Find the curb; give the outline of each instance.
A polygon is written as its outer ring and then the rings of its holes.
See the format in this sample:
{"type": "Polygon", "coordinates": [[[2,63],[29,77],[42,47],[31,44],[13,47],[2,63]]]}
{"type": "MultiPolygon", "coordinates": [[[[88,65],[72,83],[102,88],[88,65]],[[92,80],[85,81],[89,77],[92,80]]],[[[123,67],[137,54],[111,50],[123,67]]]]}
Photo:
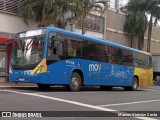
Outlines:
{"type": "Polygon", "coordinates": [[[19,83],[15,84],[17,83],[5,82],[0,82],[0,88],[25,88],[34,87],[38,87],[34,84],[24,83],[19,83]]]}
{"type": "Polygon", "coordinates": [[[141,89],[149,89],[156,90],[160,90],[160,86],[150,86],[148,87],[144,87],[141,89]]]}

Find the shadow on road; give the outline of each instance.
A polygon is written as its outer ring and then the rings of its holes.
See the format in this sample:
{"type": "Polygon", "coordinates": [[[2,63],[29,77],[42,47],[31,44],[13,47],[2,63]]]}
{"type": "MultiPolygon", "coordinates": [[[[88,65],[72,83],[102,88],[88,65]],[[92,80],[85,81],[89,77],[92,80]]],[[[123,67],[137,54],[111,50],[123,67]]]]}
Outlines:
{"type": "MultiPolygon", "coordinates": [[[[53,86],[49,88],[51,89],[47,90],[41,90],[37,88],[39,87],[34,86],[32,87],[14,87],[10,89],[14,90],[12,89],[17,90],[21,90],[21,91],[23,90],[27,91],[26,90],[31,92],[35,91],[33,92],[71,92],[67,87],[63,86],[53,86]]],[[[133,92],[135,91],[125,91],[124,88],[120,87],[113,87],[112,90],[103,90],[98,86],[85,86],[81,87],[81,88],[79,92],[83,92],[98,91],[113,92],[117,92],[115,91],[120,92],[133,92]]],[[[140,91],[144,91],[146,90],[140,89],[139,88],[136,92],[140,91]]],[[[2,88],[5,89],[7,88],[2,88]]]]}

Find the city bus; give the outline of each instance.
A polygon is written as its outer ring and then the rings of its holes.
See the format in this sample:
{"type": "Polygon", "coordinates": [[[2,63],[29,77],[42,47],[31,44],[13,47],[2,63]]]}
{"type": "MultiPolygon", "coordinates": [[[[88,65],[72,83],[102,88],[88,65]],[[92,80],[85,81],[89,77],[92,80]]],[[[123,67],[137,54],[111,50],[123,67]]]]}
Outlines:
{"type": "Polygon", "coordinates": [[[122,87],[126,90],[136,91],[139,86],[147,86],[152,84],[153,73],[152,64],[152,55],[149,53],[135,49],[125,46],[119,44],[111,41],[93,37],[90,37],[72,32],[65,30],[53,27],[42,27],[21,32],[16,34],[14,44],[12,48],[12,52],[10,68],[10,81],[16,83],[23,82],[28,83],[32,83],[37,84],[38,88],[44,90],[48,89],[54,85],[60,85],[65,86],[71,90],[75,92],[80,90],[81,86],[99,86],[104,90],[110,90],[114,87],[122,87]]]}

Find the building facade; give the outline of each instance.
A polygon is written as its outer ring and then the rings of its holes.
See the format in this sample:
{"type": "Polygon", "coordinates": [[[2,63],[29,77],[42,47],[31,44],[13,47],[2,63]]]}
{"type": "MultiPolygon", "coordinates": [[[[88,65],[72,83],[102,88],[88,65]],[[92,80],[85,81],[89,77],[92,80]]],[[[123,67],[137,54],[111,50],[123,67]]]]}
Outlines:
{"type": "MultiPolygon", "coordinates": [[[[107,10],[106,17],[107,15],[106,24],[106,37],[104,37],[108,40],[110,40],[116,42],[120,44],[125,45],[130,47],[131,46],[131,42],[128,36],[128,35],[123,32],[123,26],[126,18],[126,14],[120,11],[121,10],[117,10],[110,8],[107,10]]],[[[159,46],[160,48],[160,26],[155,26],[153,25],[152,31],[151,48],[151,53],[160,53],[159,46]]],[[[144,41],[144,46],[143,50],[146,51],[147,49],[147,41],[148,31],[147,29],[145,34],[144,41]]],[[[138,48],[138,39],[136,38],[134,38],[132,45],[133,48],[138,48]]]]}
{"type": "MultiPolygon", "coordinates": [[[[85,29],[85,35],[91,36],[99,38],[102,38],[116,42],[124,45],[129,46],[131,45],[130,41],[128,37],[123,31],[123,27],[125,20],[126,16],[127,15],[120,11],[120,8],[124,6],[126,4],[126,0],[109,0],[109,7],[105,14],[101,19],[96,15],[93,13],[90,14],[87,19],[85,29]]],[[[21,31],[32,28],[37,27],[37,24],[32,20],[29,21],[29,26],[26,25],[20,15],[19,7],[20,3],[20,0],[0,0],[0,37],[2,37],[12,39],[14,38],[14,34],[21,31]]],[[[152,36],[151,49],[151,53],[159,53],[160,38],[159,34],[160,30],[160,27],[154,26],[153,25],[152,36]]],[[[67,29],[81,34],[82,32],[79,25],[68,24],[67,29]]],[[[146,51],[147,37],[147,31],[145,34],[144,49],[144,51],[146,51]]],[[[137,45],[138,42],[136,38],[135,38],[133,42],[133,47],[137,49],[138,43],[137,45]]]]}
{"type": "Polygon", "coordinates": [[[23,20],[20,15],[19,6],[20,2],[19,1],[21,0],[0,0],[0,19],[1,17],[0,22],[0,37],[8,38],[12,39],[14,38],[14,34],[18,32],[22,31],[26,29],[35,27],[37,26],[33,20],[30,20],[29,25],[28,27],[26,24],[24,24],[23,20]]]}

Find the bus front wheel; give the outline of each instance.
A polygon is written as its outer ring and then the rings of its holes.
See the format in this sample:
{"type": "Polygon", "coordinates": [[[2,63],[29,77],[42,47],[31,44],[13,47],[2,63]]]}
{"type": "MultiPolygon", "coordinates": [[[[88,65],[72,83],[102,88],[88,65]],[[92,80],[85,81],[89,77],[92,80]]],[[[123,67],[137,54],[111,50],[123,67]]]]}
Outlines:
{"type": "Polygon", "coordinates": [[[37,85],[40,90],[49,90],[50,89],[50,85],[46,84],[37,84],[37,85]]]}
{"type": "Polygon", "coordinates": [[[73,72],[72,75],[69,86],[69,89],[74,92],[76,92],[80,90],[81,84],[81,77],[79,73],[75,72],[73,72]]]}
{"type": "Polygon", "coordinates": [[[134,91],[136,91],[138,87],[139,83],[138,85],[138,81],[136,77],[133,77],[132,86],[128,86],[124,87],[125,90],[134,91]]]}

